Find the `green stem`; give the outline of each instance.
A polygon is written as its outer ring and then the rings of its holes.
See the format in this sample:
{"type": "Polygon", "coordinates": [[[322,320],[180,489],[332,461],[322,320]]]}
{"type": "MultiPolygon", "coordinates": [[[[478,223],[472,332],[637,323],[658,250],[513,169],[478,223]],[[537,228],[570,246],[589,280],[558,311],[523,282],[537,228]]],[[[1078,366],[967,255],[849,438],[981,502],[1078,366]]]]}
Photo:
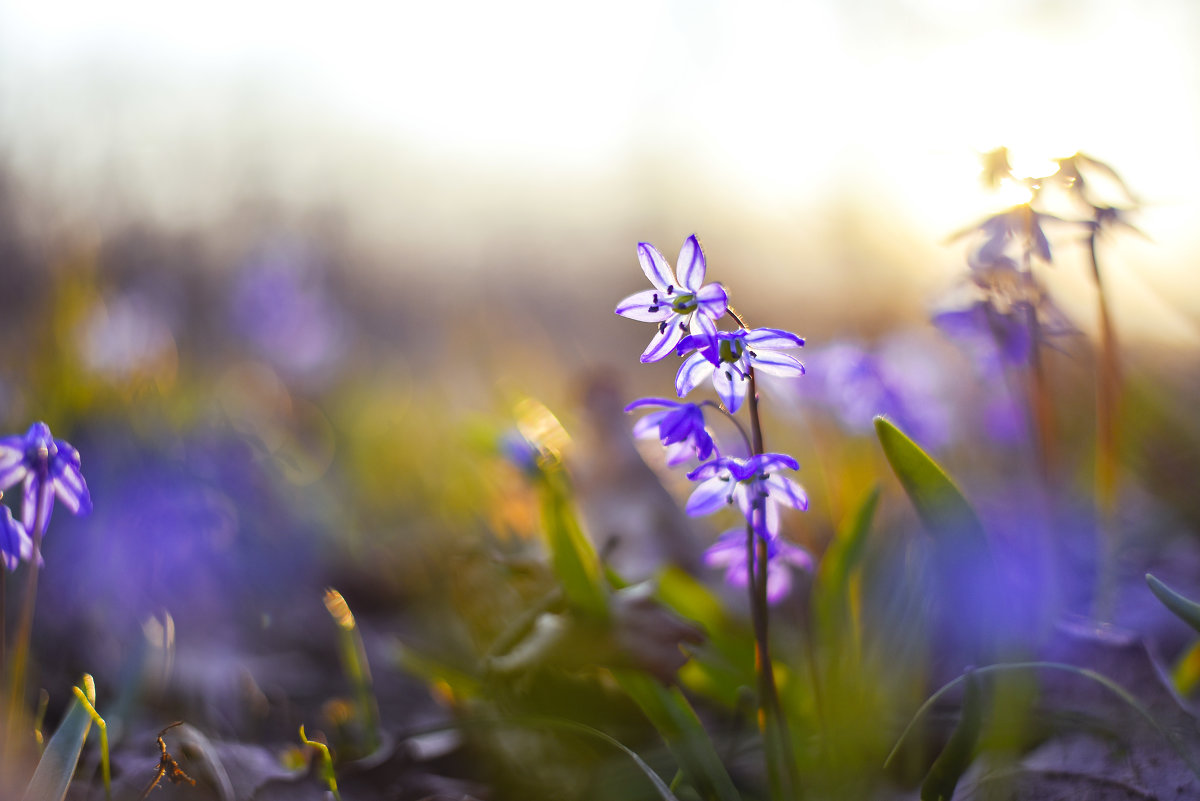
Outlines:
{"type": "Polygon", "coordinates": [[[30,647],[38,578],[43,525],[45,518],[45,511],[39,502],[35,515],[34,524],[30,533],[33,543],[26,586],[25,598],[14,644],[9,679],[7,735],[0,763],[7,773],[10,758],[20,751],[20,744],[25,737],[20,730],[21,722],[25,719],[24,708],[25,677],[30,647]]]}
{"type": "MultiPolygon", "coordinates": [[[[780,703],[769,649],[769,620],[767,594],[767,541],[754,533],[753,517],[764,515],[763,502],[759,500],[752,511],[752,520],[747,525],[747,565],[753,567],[748,584],[755,642],[756,664],[759,682],[759,723],[764,733],[767,771],[773,797],[781,801],[790,801],[796,797],[799,784],[788,727],[780,703]]],[[[750,367],[747,407],[750,423],[752,457],[765,454],[755,373],[750,367]]],[[[731,308],[727,311],[743,330],[749,330],[740,316],[731,308]]]]}
{"type": "Polygon", "coordinates": [[[1097,372],[1096,405],[1096,505],[1098,530],[1101,543],[1100,573],[1093,610],[1096,617],[1102,619],[1109,615],[1115,590],[1117,553],[1119,544],[1115,523],[1118,461],[1117,450],[1121,380],[1116,338],[1098,263],[1097,242],[1099,220],[1093,225],[1088,241],[1088,249],[1097,296],[1100,327],[1100,349],[1097,372]]]}

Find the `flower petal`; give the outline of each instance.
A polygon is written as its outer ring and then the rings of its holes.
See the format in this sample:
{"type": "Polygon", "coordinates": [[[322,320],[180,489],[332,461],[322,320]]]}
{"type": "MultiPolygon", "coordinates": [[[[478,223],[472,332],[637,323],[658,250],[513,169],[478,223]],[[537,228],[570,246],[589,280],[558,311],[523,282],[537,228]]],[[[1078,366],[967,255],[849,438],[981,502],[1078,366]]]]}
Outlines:
{"type": "Polygon", "coordinates": [[[631,319],[644,322],[660,322],[674,314],[670,303],[661,303],[662,290],[653,289],[639,292],[629,296],[621,301],[615,309],[615,314],[631,319]]]}
{"type": "Polygon", "coordinates": [[[643,364],[660,360],[672,352],[676,345],[686,332],[680,315],[673,313],[670,318],[660,323],[660,327],[643,353],[640,360],[643,364]]]}
{"type": "Polygon", "coordinates": [[[805,374],[805,368],[798,360],[786,354],[770,350],[755,351],[749,360],[751,365],[758,371],[782,377],[797,377],[805,374]]]}
{"type": "Polygon", "coordinates": [[[767,570],[767,584],[766,593],[768,603],[773,604],[778,602],[788,595],[791,589],[792,581],[790,570],[784,565],[777,562],[768,561],[767,570]]]}
{"type": "Polygon", "coordinates": [[[714,320],[718,319],[726,313],[728,305],[728,296],[726,291],[720,283],[712,283],[702,287],[694,293],[698,304],[697,310],[699,315],[706,316],[714,320]]]}
{"type": "Polygon", "coordinates": [[[749,462],[750,469],[755,472],[771,472],[785,467],[792,470],[799,470],[799,462],[788,454],[772,452],[753,457],[749,462]]]}
{"type": "Polygon", "coordinates": [[[671,410],[661,410],[647,415],[636,422],[632,429],[632,433],[635,438],[646,438],[653,437],[657,438],[661,435],[658,430],[664,418],[671,414],[671,410]]]}
{"type": "Polygon", "coordinates": [[[645,275],[656,288],[665,292],[670,288],[674,287],[676,283],[670,267],[658,250],[648,243],[643,242],[638,245],[638,259],[645,275]]]}
{"type": "Polygon", "coordinates": [[[673,400],[662,398],[648,397],[633,401],[624,408],[625,413],[631,412],[636,409],[648,406],[665,407],[677,407],[681,404],[673,400]]]}
{"type": "Polygon", "coordinates": [[[82,474],[74,464],[60,462],[54,465],[55,475],[51,478],[55,493],[72,514],[89,514],[92,509],[90,494],[82,474]]]}
{"type": "Polygon", "coordinates": [[[765,482],[769,492],[771,500],[803,511],[808,509],[808,498],[804,489],[795,481],[779,474],[771,474],[765,482]]]}
{"type": "Polygon", "coordinates": [[[699,484],[693,491],[686,504],[685,510],[689,516],[701,516],[713,513],[727,505],[731,489],[729,481],[724,479],[720,476],[714,476],[699,484]]]}
{"type": "Polygon", "coordinates": [[[678,370],[675,382],[677,392],[680,397],[684,397],[693,389],[712,375],[714,367],[700,352],[696,352],[687,358],[678,370]]]}
{"type": "Polygon", "coordinates": [[[746,395],[747,379],[727,366],[723,366],[713,372],[713,380],[714,388],[729,412],[732,414],[738,411],[746,395]]]}
{"type": "Polygon", "coordinates": [[[804,339],[793,333],[781,329],[767,328],[756,328],[745,333],[745,344],[751,348],[776,349],[785,349],[804,346],[804,339]]]}
{"type": "Polygon", "coordinates": [[[694,233],[686,239],[681,248],[676,265],[676,269],[680,283],[685,288],[691,293],[695,293],[701,288],[706,271],[706,258],[694,233]]]}
{"type": "Polygon", "coordinates": [[[694,470],[685,475],[690,481],[698,481],[708,479],[728,471],[728,465],[735,460],[731,458],[725,458],[723,457],[700,465],[694,470]]]}

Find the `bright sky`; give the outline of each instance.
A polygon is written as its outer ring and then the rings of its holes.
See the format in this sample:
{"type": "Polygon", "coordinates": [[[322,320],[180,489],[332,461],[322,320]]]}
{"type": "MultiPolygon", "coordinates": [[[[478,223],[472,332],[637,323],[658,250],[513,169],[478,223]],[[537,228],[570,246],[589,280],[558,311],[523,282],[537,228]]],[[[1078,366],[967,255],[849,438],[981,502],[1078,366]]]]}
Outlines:
{"type": "Polygon", "coordinates": [[[599,174],[647,157],[673,161],[752,206],[816,207],[831,189],[849,187],[924,224],[935,239],[973,219],[990,202],[978,190],[976,153],[1005,143],[1019,159],[1043,159],[1082,150],[1113,164],[1159,212],[1147,224],[1156,240],[1182,237],[1195,253],[1196,189],[1200,176],[1200,6],[1189,0],[1057,0],[837,0],[734,2],[615,0],[586,4],[547,0],[400,2],[351,0],[333,5],[264,0],[206,0],[202,3],[142,0],[0,0],[0,137],[17,141],[20,154],[36,146],[21,138],[49,136],[61,159],[107,136],[151,152],[160,138],[179,134],[165,119],[193,116],[188,129],[224,131],[231,111],[212,98],[246,85],[250,116],[258,96],[290,98],[291,108],[387,140],[466,170],[475,165],[536,175],[599,174]],[[118,120],[108,113],[110,104],[124,109],[118,120]],[[122,106],[120,92],[139,98],[122,106]]]}

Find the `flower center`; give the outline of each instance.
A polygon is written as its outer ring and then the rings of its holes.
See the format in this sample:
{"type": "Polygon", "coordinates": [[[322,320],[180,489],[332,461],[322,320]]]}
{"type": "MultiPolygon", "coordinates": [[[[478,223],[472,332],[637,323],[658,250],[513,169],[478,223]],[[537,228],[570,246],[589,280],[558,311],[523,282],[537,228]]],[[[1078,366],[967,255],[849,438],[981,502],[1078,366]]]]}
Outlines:
{"type": "Polygon", "coordinates": [[[739,339],[721,339],[719,345],[719,357],[722,362],[731,363],[736,363],[740,360],[745,349],[744,343],[739,339]]]}
{"type": "Polygon", "coordinates": [[[677,296],[672,300],[671,305],[672,310],[679,314],[688,314],[694,311],[698,306],[698,301],[694,294],[682,294],[677,296]]]}

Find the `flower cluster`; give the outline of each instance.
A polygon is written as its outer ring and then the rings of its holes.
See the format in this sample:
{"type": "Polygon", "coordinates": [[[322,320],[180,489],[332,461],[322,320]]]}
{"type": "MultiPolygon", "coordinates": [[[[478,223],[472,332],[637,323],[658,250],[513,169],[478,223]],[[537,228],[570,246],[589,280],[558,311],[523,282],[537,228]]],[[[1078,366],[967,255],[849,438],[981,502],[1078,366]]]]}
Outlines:
{"type": "Polygon", "coordinates": [[[14,570],[21,560],[30,560],[38,550],[35,545],[47,531],[56,498],[73,514],[88,514],[91,510],[91,498],[81,470],[81,461],[78,451],[64,440],[54,439],[46,423],[36,422],[23,434],[0,438],[0,492],[22,482],[21,521],[15,520],[7,506],[0,507],[0,560],[8,570],[14,570]]]}
{"type": "MultiPolygon", "coordinates": [[[[729,308],[727,291],[718,283],[704,285],[706,258],[694,234],[684,241],[677,264],[678,280],[661,253],[647,242],[638,245],[639,262],[654,288],[633,294],[616,305],[616,315],[659,324],[656,332],[642,355],[641,362],[659,361],[672,353],[683,358],[674,385],[681,400],[709,380],[725,409],[710,401],[696,403],[649,397],[629,404],[625,410],[654,409],[634,425],[634,436],[658,438],[667,449],[667,463],[673,467],[694,459],[700,464],[687,475],[696,484],[685,509],[692,516],[708,515],[726,507],[737,508],[747,526],[726,533],[705,553],[708,565],[725,567],[730,584],[747,585],[752,575],[748,554],[760,551],[746,546],[748,537],[756,537],[765,543],[767,596],[772,603],[786,595],[791,584],[787,566],[811,567],[811,560],[803,549],[784,541],[780,535],[780,508],[806,509],[809,503],[802,487],[783,473],[800,467],[793,457],[779,453],[764,453],[753,447],[735,415],[752,395],[755,371],[786,377],[803,376],[805,367],[787,351],[804,346],[804,339],[790,332],[772,328],[748,329],[729,308]],[[722,454],[704,417],[707,409],[724,415],[742,432],[748,454],[741,457],[722,454]],[[734,322],[736,330],[719,330],[716,324],[726,317],[734,322]]],[[[759,425],[754,414],[750,425],[759,425]]]]}
{"type": "MultiPolygon", "coordinates": [[[[1052,250],[1045,229],[1047,224],[1070,225],[1068,221],[1034,207],[1045,178],[1028,182],[1032,200],[997,213],[954,237],[973,235],[977,241],[968,253],[968,282],[972,295],[967,302],[933,315],[933,323],[948,336],[960,342],[984,373],[997,373],[1006,366],[1021,366],[1031,363],[1035,347],[1051,337],[1074,332],[1074,328],[1054,303],[1034,274],[1033,264],[1052,265],[1052,250]]],[[[1005,154],[988,154],[985,158],[985,180],[993,183],[1014,180],[1005,154]]]]}

